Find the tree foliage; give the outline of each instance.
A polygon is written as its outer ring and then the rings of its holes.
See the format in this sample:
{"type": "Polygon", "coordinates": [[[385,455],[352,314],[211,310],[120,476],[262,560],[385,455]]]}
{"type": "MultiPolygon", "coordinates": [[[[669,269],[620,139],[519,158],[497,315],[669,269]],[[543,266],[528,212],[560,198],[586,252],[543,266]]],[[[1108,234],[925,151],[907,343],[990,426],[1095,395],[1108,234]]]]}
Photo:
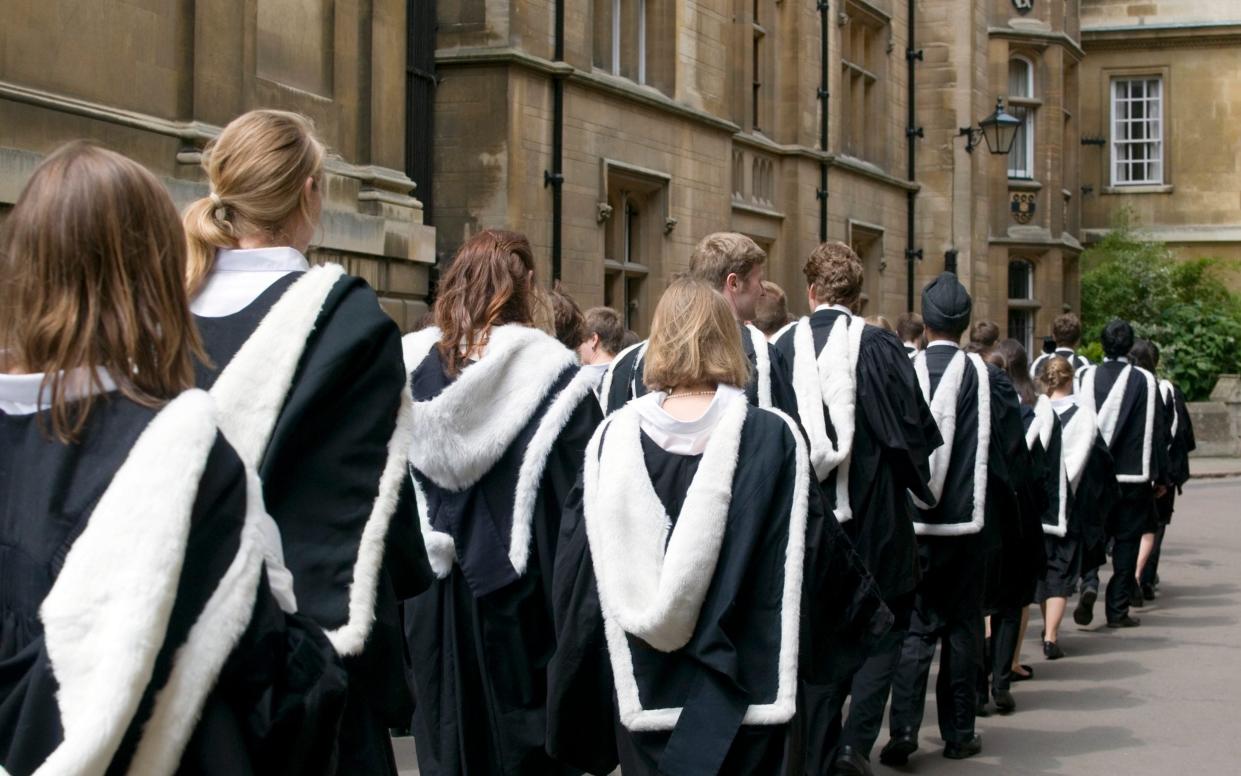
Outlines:
{"type": "Polygon", "coordinates": [[[1207,399],[1219,374],[1241,372],[1241,296],[1231,293],[1219,277],[1225,262],[1210,257],[1184,261],[1176,259],[1164,243],[1145,238],[1136,231],[1132,213],[1121,210],[1109,235],[1082,253],[1082,321],[1087,356],[1101,356],[1098,340],[1103,326],[1114,317],[1131,321],[1138,337],[1150,338],[1161,350],[1160,372],[1180,386],[1190,400],[1207,399]]]}

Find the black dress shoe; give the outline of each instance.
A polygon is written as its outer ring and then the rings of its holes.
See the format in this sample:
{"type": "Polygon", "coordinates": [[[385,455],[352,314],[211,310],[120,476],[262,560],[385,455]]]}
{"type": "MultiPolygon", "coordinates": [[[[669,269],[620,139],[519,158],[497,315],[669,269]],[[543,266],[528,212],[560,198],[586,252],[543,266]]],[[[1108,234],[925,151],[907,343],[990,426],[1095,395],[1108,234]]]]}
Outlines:
{"type": "Polygon", "coordinates": [[[987,718],[985,717],[990,717],[991,713],[988,706],[988,702],[986,698],[979,698],[976,704],[976,717],[987,718]]]}
{"type": "Polygon", "coordinates": [[[881,751],[879,758],[882,764],[890,766],[898,766],[906,764],[909,758],[918,748],[917,737],[912,728],[903,728],[895,733],[881,751]]]}
{"type": "Polygon", "coordinates": [[[834,762],[832,772],[833,776],[874,776],[871,768],[867,757],[850,745],[844,745],[840,749],[834,762]]]}
{"type": "Polygon", "coordinates": [[[1046,659],[1051,660],[1056,660],[1066,656],[1065,654],[1056,642],[1045,641],[1043,645],[1043,651],[1046,659]]]}
{"type": "Polygon", "coordinates": [[[1002,714],[1008,714],[1013,712],[1016,708],[1015,700],[1009,690],[998,690],[994,692],[994,702],[997,711],[1002,714]]]}
{"type": "Polygon", "coordinates": [[[1147,601],[1153,601],[1156,597],[1156,592],[1154,586],[1150,584],[1143,584],[1141,587],[1143,598],[1147,601]]]}
{"type": "Polygon", "coordinates": [[[980,753],[982,749],[981,735],[975,734],[971,739],[963,743],[949,742],[945,745],[943,756],[946,758],[959,760],[971,757],[980,753]]]}
{"type": "Polygon", "coordinates": [[[1075,623],[1082,626],[1089,625],[1093,619],[1093,608],[1097,599],[1097,591],[1089,589],[1085,589],[1081,594],[1073,615],[1075,623]]]}
{"type": "Polygon", "coordinates": [[[1127,628],[1138,627],[1140,624],[1140,619],[1126,615],[1125,616],[1115,621],[1110,621],[1107,623],[1107,627],[1112,628],[1127,628]]]}

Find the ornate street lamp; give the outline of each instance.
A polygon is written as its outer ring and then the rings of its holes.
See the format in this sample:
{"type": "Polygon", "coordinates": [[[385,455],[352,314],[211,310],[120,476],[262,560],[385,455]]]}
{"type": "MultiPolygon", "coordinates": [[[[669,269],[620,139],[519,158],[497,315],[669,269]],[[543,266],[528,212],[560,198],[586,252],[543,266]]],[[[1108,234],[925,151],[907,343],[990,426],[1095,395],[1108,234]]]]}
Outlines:
{"type": "Polygon", "coordinates": [[[991,153],[995,155],[1007,155],[1011,150],[1018,130],[1023,124],[1022,120],[1008,113],[1004,109],[1002,98],[998,98],[994,113],[979,122],[979,127],[961,127],[958,134],[967,138],[966,151],[970,153],[984,140],[991,153]]]}

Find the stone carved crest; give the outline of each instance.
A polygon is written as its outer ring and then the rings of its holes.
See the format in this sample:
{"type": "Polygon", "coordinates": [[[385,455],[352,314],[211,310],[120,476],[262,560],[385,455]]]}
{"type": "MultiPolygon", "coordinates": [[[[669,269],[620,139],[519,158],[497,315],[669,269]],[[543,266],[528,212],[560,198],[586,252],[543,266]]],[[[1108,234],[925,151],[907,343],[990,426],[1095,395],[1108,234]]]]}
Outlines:
{"type": "Polygon", "coordinates": [[[1020,192],[1011,194],[1010,208],[1013,219],[1020,225],[1028,225],[1033,219],[1037,208],[1036,203],[1037,199],[1037,195],[1032,193],[1023,193],[1020,192]]]}
{"type": "Polygon", "coordinates": [[[1033,10],[1034,0],[1012,0],[1013,5],[1020,15],[1024,15],[1028,14],[1033,10]]]}

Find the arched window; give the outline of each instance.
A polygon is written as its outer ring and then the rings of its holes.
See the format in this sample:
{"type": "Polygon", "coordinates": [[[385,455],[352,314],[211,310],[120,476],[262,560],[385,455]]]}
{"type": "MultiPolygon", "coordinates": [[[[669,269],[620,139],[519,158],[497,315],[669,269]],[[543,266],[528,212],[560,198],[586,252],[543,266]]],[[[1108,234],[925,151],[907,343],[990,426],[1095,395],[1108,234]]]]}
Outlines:
{"type": "Polygon", "coordinates": [[[1035,112],[1038,102],[1035,93],[1034,64],[1024,57],[1013,57],[1009,62],[1009,112],[1024,122],[1018,130],[1008,158],[1008,177],[1019,179],[1033,179],[1035,149],[1035,112]]]}

